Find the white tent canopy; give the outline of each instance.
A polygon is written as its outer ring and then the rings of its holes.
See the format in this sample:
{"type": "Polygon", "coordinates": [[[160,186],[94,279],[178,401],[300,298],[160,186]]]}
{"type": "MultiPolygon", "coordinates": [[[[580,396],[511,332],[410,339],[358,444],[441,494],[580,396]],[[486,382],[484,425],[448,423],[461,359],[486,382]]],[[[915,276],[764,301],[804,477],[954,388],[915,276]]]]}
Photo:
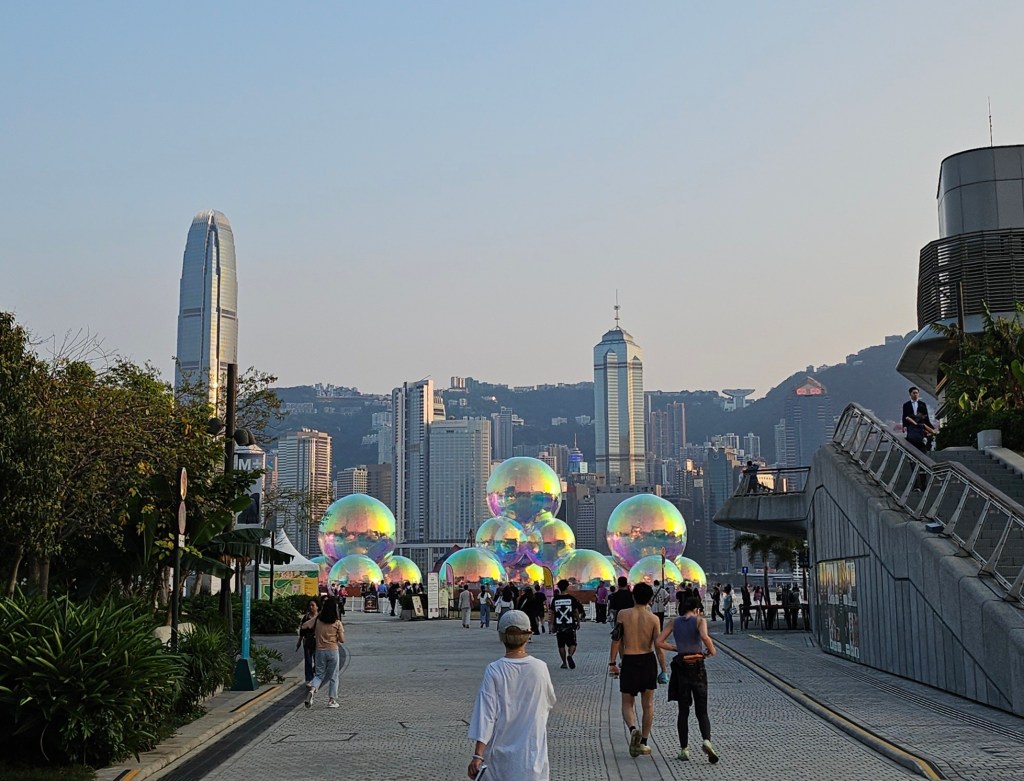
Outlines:
{"type": "MultiPolygon", "coordinates": [[[[283,529],[279,529],[276,534],[273,547],[280,552],[292,555],[292,560],[287,564],[274,564],[274,572],[302,572],[319,573],[319,566],[300,554],[289,539],[283,529]]],[[[260,572],[269,572],[270,564],[265,562],[260,565],[260,572]]]]}

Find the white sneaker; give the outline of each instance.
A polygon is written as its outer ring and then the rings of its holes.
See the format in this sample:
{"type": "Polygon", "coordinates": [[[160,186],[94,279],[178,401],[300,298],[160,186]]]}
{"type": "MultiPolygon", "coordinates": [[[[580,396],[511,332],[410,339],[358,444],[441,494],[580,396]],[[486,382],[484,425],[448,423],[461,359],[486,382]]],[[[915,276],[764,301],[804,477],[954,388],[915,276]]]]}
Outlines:
{"type": "Polygon", "coordinates": [[[707,756],[710,763],[713,764],[718,763],[719,757],[710,740],[703,740],[702,749],[707,756]]]}
{"type": "Polygon", "coordinates": [[[329,701],[327,705],[328,708],[339,708],[340,706],[338,702],[334,700],[329,700],[329,701]]]}

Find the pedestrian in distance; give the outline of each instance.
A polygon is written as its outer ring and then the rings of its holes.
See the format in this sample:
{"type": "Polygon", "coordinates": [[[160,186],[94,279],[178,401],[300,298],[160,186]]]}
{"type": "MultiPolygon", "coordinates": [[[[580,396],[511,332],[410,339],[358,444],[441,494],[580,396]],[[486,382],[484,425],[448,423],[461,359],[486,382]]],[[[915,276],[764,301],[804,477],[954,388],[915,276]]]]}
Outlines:
{"type": "Polygon", "coordinates": [[[601,580],[596,592],[595,597],[596,623],[607,623],[607,619],[609,592],[607,581],[601,580]]]}
{"type": "Polygon", "coordinates": [[[614,627],[616,620],[616,615],[618,611],[634,606],[633,595],[629,588],[628,579],[624,576],[617,577],[617,586],[613,591],[609,598],[609,618],[614,627]]]}
{"type": "Polygon", "coordinates": [[[547,725],[549,714],[557,701],[546,663],[527,654],[526,645],[532,635],[529,618],[522,611],[508,610],[497,621],[498,636],[505,647],[505,655],[487,666],[473,709],[468,735],[475,743],[473,757],[466,772],[470,779],[476,779],[485,767],[484,781],[549,781],[550,775],[547,747],[547,725]]]}
{"type": "Polygon", "coordinates": [[[669,598],[668,592],[660,582],[659,580],[654,580],[654,594],[651,605],[652,612],[655,614],[659,621],[659,629],[664,626],[664,621],[666,608],[669,598]]]}
{"type": "Polygon", "coordinates": [[[485,583],[481,588],[478,598],[480,628],[490,627],[490,614],[493,596],[485,583]]]}
{"type": "Polygon", "coordinates": [[[664,667],[664,652],[655,646],[660,630],[656,617],[649,609],[654,589],[644,581],[635,585],[632,592],[635,606],[618,611],[609,656],[609,667],[615,669],[620,649],[622,661],[619,671],[619,684],[623,719],[630,732],[629,751],[631,757],[651,754],[648,742],[654,717],[654,694],[657,688],[659,666],[664,667]],[[642,720],[640,725],[636,725],[635,700],[638,694],[641,698],[642,720]]]}
{"type": "Polygon", "coordinates": [[[720,607],[721,593],[721,583],[716,583],[712,592],[712,602],[711,621],[716,621],[717,617],[721,615],[720,607]]]}
{"type": "MultiPolygon", "coordinates": [[[[923,453],[927,453],[931,450],[932,439],[937,432],[929,416],[926,403],[920,399],[920,390],[912,385],[909,389],[909,400],[903,404],[902,417],[907,443],[923,453]]],[[[923,491],[927,485],[927,478],[922,470],[915,479],[914,491],[923,491]]]]}
{"type": "Polygon", "coordinates": [[[561,659],[561,669],[575,669],[576,665],[573,656],[577,649],[577,633],[584,608],[577,598],[569,593],[569,581],[564,579],[558,582],[558,590],[552,600],[552,623],[555,629],[559,655],[561,659]]]}
{"type": "Polygon", "coordinates": [[[473,603],[473,597],[468,586],[464,584],[460,593],[458,602],[458,606],[460,613],[463,627],[468,629],[470,626],[470,620],[473,603]]]}
{"type": "Polygon", "coordinates": [[[740,614],[741,622],[741,629],[748,630],[751,618],[751,610],[752,606],[750,590],[745,583],[741,589],[741,610],[740,614]]]}
{"type": "Polygon", "coordinates": [[[316,642],[315,630],[313,627],[303,628],[306,623],[316,618],[319,612],[319,607],[316,600],[310,600],[307,611],[301,620],[298,632],[299,637],[296,649],[302,648],[304,661],[304,679],[307,684],[315,677],[315,664],[316,642]]]}
{"type": "Polygon", "coordinates": [[[679,759],[685,761],[690,759],[688,744],[688,722],[691,702],[694,708],[702,739],[702,749],[712,764],[718,763],[719,756],[711,741],[711,727],[708,712],[708,683],[704,659],[716,655],[716,648],[708,633],[707,621],[698,614],[698,601],[691,599],[684,602],[684,612],[662,631],[657,640],[657,645],[660,649],[677,652],[671,663],[672,671],[668,689],[668,700],[678,702],[677,729],[680,746],[679,759]]]}
{"type": "Polygon", "coordinates": [[[340,619],[337,601],[334,597],[326,597],[318,615],[304,622],[301,628],[314,630],[316,639],[315,666],[315,675],[307,685],[307,692],[304,704],[306,708],[310,708],[315,695],[324,681],[328,682],[328,708],[339,708],[337,698],[339,667],[339,645],[345,642],[344,625],[340,619]]]}
{"type": "Polygon", "coordinates": [[[735,610],[731,584],[726,584],[723,590],[722,605],[722,613],[725,624],[725,634],[734,634],[734,618],[735,610]]]}

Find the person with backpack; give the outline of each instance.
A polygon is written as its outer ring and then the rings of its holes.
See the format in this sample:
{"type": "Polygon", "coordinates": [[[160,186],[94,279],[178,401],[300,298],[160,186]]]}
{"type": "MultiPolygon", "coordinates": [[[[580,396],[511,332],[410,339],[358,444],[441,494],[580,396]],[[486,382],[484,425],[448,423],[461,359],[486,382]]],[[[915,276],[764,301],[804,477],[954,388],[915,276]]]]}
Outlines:
{"type": "Polygon", "coordinates": [[[296,647],[296,651],[301,647],[303,651],[305,680],[307,684],[313,679],[315,672],[315,660],[316,642],[315,633],[312,628],[302,628],[307,622],[316,619],[319,612],[319,606],[315,600],[310,600],[307,611],[300,622],[298,633],[299,638],[296,647]]]}
{"type": "Polygon", "coordinates": [[[664,621],[667,603],[669,598],[669,594],[659,580],[654,580],[654,594],[651,605],[652,612],[655,614],[659,621],[659,630],[664,627],[664,621]]]}

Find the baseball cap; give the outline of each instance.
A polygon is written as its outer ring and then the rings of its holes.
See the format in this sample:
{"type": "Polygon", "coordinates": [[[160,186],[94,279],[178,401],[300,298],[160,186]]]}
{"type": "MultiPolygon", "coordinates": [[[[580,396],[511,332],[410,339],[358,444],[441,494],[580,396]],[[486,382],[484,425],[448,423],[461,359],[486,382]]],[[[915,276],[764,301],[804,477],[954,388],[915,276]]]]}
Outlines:
{"type": "Polygon", "coordinates": [[[498,632],[500,633],[513,628],[529,632],[531,631],[531,624],[529,618],[523,611],[517,610],[511,610],[502,614],[498,622],[498,632]]]}

